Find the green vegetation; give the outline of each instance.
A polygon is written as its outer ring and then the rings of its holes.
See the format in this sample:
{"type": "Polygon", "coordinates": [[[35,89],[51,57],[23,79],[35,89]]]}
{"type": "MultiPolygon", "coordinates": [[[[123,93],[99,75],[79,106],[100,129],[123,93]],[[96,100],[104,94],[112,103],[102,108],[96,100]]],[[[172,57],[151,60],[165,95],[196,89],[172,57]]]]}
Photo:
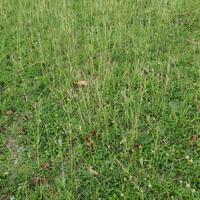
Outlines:
{"type": "Polygon", "coordinates": [[[0,0],[0,200],[41,199],[66,200],[117,200],[121,199],[130,200],[163,200],[170,199],[181,200],[200,199],[200,38],[200,0],[32,0],[0,0]]]}

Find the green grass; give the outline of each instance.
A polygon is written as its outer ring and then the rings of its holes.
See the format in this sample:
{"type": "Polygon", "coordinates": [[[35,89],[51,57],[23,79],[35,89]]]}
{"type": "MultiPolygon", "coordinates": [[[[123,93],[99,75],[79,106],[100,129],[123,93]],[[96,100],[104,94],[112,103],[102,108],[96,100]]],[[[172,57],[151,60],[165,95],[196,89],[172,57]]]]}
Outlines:
{"type": "Polygon", "coordinates": [[[0,0],[0,200],[40,199],[71,200],[117,200],[121,199],[130,200],[165,200],[170,199],[181,200],[200,199],[200,37],[200,0],[32,0],[0,0]],[[81,80],[87,80],[87,86],[79,87],[75,83],[81,80]]]}

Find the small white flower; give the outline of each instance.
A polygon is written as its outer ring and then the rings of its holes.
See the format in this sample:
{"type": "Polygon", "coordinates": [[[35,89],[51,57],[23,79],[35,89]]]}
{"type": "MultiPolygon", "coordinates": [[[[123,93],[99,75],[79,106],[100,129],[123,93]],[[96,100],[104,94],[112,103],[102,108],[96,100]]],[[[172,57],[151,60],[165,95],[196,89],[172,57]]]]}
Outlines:
{"type": "Polygon", "coordinates": [[[126,143],[126,139],[125,137],[122,141],[122,143],[126,143]]]}
{"type": "Polygon", "coordinates": [[[58,140],[59,147],[60,146],[62,146],[62,140],[61,136],[58,140]]]}
{"type": "Polygon", "coordinates": [[[193,163],[193,159],[190,159],[189,162],[192,163],[193,163]]]}
{"type": "Polygon", "coordinates": [[[190,188],[190,184],[188,183],[186,183],[186,187],[189,188],[190,188]]]}
{"type": "Polygon", "coordinates": [[[119,195],[122,197],[124,197],[124,194],[122,193],[119,195]]]}
{"type": "Polygon", "coordinates": [[[132,180],[133,178],[133,176],[131,174],[129,177],[129,180],[132,180]]]}
{"type": "Polygon", "coordinates": [[[190,158],[188,155],[184,157],[187,159],[188,161],[190,158]]]}
{"type": "Polygon", "coordinates": [[[15,165],[18,163],[19,159],[15,159],[14,162],[15,165]]]}

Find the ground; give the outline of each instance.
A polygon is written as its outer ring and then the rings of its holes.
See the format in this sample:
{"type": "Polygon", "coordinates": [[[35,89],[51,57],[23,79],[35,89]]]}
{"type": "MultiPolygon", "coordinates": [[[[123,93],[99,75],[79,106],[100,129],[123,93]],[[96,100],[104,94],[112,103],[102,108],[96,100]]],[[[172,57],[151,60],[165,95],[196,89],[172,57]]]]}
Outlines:
{"type": "Polygon", "coordinates": [[[200,54],[200,0],[194,0],[56,0],[8,0],[0,2],[0,139],[0,200],[41,199],[114,200],[122,199],[161,200],[171,199],[180,200],[200,200],[200,54]]]}

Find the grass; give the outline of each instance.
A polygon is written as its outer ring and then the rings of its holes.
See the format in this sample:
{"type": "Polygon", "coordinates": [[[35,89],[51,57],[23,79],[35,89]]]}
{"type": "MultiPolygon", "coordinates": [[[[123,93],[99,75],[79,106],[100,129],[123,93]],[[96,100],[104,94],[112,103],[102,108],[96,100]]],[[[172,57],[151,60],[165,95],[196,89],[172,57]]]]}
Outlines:
{"type": "Polygon", "coordinates": [[[36,199],[65,199],[108,200],[129,199],[154,200],[171,199],[179,200],[200,199],[200,73],[200,0],[194,0],[97,0],[36,0],[32,1],[24,0],[0,0],[0,141],[0,200],[36,199]],[[81,86],[75,83],[82,80],[86,80],[86,86],[81,86]]]}

